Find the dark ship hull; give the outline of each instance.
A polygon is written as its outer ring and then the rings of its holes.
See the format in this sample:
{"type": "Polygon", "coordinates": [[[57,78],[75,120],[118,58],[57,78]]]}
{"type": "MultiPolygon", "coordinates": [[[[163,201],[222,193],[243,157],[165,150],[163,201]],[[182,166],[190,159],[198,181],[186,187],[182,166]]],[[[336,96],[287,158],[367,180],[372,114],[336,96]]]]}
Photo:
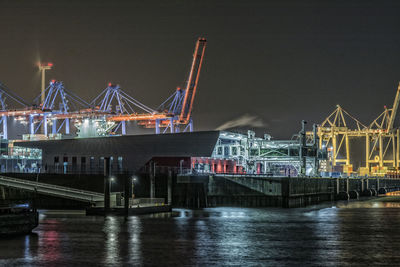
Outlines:
{"type": "Polygon", "coordinates": [[[32,230],[38,226],[39,220],[39,215],[37,211],[29,209],[16,210],[12,208],[0,208],[0,235],[9,235],[26,234],[31,233],[32,230]]]}

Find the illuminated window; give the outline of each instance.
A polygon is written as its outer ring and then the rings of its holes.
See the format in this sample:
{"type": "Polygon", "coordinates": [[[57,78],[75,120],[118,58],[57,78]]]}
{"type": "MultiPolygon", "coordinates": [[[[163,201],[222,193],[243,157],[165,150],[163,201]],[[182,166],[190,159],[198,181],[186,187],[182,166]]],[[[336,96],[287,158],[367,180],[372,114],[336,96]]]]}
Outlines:
{"type": "Polygon", "coordinates": [[[224,154],[225,156],[229,156],[229,146],[225,146],[224,149],[224,154]]]}
{"type": "Polygon", "coordinates": [[[92,172],[94,168],[94,157],[90,157],[90,163],[89,161],[90,166],[89,167],[92,172]]]}
{"type": "Polygon", "coordinates": [[[232,147],[232,155],[237,155],[237,147],[232,147]]]}

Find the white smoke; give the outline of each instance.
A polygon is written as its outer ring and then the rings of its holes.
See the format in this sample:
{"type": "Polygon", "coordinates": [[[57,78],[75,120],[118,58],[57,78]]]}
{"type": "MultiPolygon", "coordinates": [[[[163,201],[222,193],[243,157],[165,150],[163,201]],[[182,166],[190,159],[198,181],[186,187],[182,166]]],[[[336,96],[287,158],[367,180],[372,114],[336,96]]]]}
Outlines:
{"type": "Polygon", "coordinates": [[[236,127],[242,127],[247,126],[260,128],[266,126],[262,119],[257,116],[248,114],[245,114],[237,118],[226,122],[215,129],[218,130],[224,130],[236,127]]]}

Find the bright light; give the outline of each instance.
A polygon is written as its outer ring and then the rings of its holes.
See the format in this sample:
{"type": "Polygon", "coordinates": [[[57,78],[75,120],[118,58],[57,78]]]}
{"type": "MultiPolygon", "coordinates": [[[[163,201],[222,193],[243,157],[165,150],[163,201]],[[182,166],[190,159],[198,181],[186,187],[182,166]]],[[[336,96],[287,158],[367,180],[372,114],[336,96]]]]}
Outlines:
{"type": "Polygon", "coordinates": [[[112,177],[110,179],[112,183],[115,179],[113,178],[115,177],[112,177]]]}

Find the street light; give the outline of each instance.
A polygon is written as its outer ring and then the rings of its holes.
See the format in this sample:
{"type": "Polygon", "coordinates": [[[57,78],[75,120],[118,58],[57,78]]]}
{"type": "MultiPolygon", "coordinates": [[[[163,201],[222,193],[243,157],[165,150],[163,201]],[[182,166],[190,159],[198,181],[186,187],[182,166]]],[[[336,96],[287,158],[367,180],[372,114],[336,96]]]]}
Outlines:
{"type": "Polygon", "coordinates": [[[133,200],[135,196],[134,193],[134,185],[137,180],[137,177],[136,176],[132,176],[132,200],[133,200]]]}

